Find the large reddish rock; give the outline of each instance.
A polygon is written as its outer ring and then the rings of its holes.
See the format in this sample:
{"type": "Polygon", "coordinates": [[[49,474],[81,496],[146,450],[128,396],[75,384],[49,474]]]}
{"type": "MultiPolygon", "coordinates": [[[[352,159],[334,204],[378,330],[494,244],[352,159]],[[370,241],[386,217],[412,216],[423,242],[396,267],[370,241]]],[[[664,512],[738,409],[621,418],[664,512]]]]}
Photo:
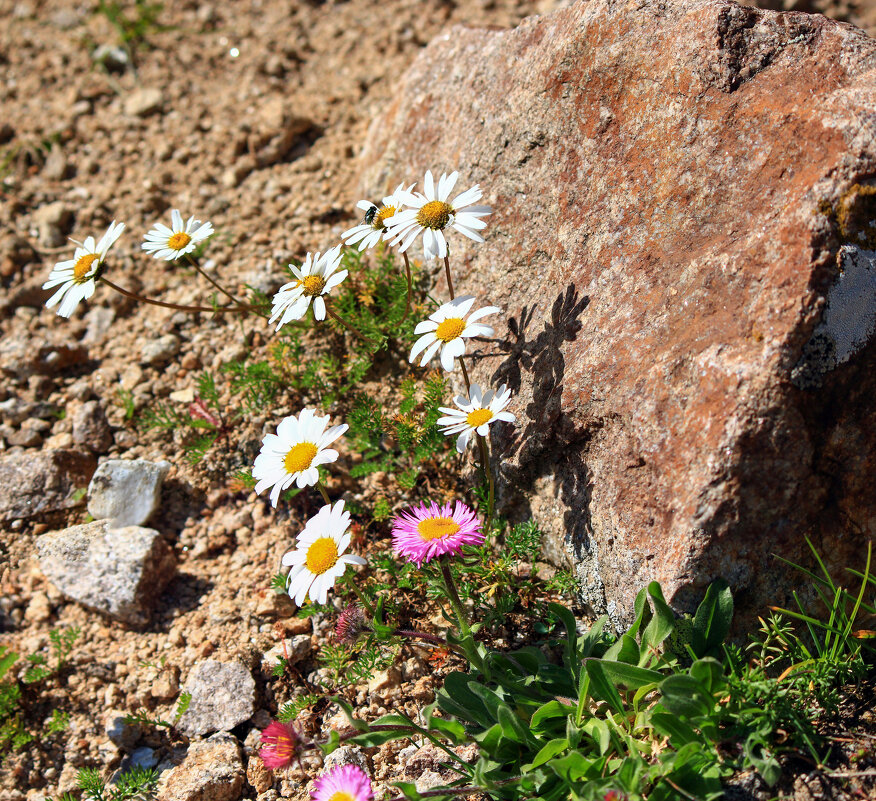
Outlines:
{"type": "Polygon", "coordinates": [[[731,581],[743,611],[785,601],[799,575],[783,567],[773,554],[804,562],[808,535],[833,567],[862,567],[865,541],[876,533],[876,147],[876,42],[858,29],[815,15],[761,11],[721,0],[590,0],[502,32],[454,28],[428,45],[400,82],[395,101],[372,126],[364,154],[363,185],[373,198],[402,181],[421,180],[425,170],[461,170],[460,189],[478,181],[493,208],[483,245],[452,239],[456,289],[504,308],[507,318],[471,362],[475,379],[513,388],[519,426],[494,435],[502,501],[519,515],[535,514],[555,559],[569,551],[591,606],[627,619],[635,593],[647,580],[658,579],[677,608],[690,608],[717,576],[731,581]]]}

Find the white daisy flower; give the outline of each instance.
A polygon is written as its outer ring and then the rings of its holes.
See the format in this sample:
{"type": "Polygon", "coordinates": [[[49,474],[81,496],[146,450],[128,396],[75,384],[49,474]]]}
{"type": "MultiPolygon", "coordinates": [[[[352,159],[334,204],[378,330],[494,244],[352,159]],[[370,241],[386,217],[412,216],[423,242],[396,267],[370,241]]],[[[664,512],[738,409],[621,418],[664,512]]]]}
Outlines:
{"type": "Polygon", "coordinates": [[[472,206],[483,196],[478,184],[456,196],[451,202],[447,200],[458,178],[458,172],[441,175],[436,188],[431,171],[427,171],[424,181],[424,193],[403,192],[400,196],[404,203],[410,207],[385,220],[393,245],[400,243],[399,252],[407,250],[419,234],[423,234],[424,255],[427,260],[436,257],[444,258],[448,252],[444,231],[449,227],[478,242],[485,241],[478,232],[487,226],[481,217],[491,214],[492,210],[489,206],[472,206]]]}
{"type": "Polygon", "coordinates": [[[359,242],[359,251],[375,246],[380,240],[389,238],[389,233],[385,224],[386,220],[399,212],[404,204],[403,196],[409,194],[416,184],[411,184],[406,190],[402,182],[391,195],[384,197],[382,203],[379,207],[366,200],[362,200],[357,203],[357,207],[365,212],[364,222],[344,232],[341,237],[349,246],[359,242]]]}
{"type": "Polygon", "coordinates": [[[344,501],[340,500],[332,506],[324,505],[316,515],[308,520],[303,531],[296,537],[296,549],[288,552],[282,558],[282,565],[292,567],[287,579],[287,591],[298,606],[302,605],[309,592],[310,600],[322,604],[326,604],[328,591],[345,571],[347,564],[364,565],[367,561],[359,556],[344,553],[350,543],[351,536],[348,531],[350,524],[350,514],[344,510],[344,501]]]}
{"type": "Polygon", "coordinates": [[[269,322],[273,322],[280,317],[276,331],[290,321],[303,318],[312,300],[315,320],[324,320],[326,316],[326,306],[323,296],[339,285],[349,275],[347,270],[336,271],[341,261],[341,245],[337,245],[322,255],[318,252],[314,255],[308,252],[304,262],[299,269],[289,264],[290,271],[297,277],[295,281],[285,284],[274,296],[271,316],[269,322]]]}
{"type": "Polygon", "coordinates": [[[338,451],[326,447],[348,430],[346,423],[326,429],[330,416],[317,416],[314,410],[305,408],[298,415],[285,418],[278,426],[277,435],[269,434],[264,438],[261,450],[254,463],[252,475],[257,481],[255,488],[257,495],[269,487],[273,487],[270,496],[271,504],[276,507],[280,493],[295,483],[299,488],[316,484],[319,479],[317,466],[337,461],[338,451]]]}
{"type": "Polygon", "coordinates": [[[421,335],[412,348],[409,360],[413,364],[419,353],[423,353],[419,366],[425,366],[441,348],[440,360],[443,369],[449,372],[455,369],[456,359],[465,353],[465,338],[480,336],[490,336],[495,332],[492,327],[476,322],[485,316],[502,311],[496,306],[483,307],[469,314],[476,298],[472,296],[460,296],[443,305],[427,319],[416,326],[414,333],[421,335]]]}
{"type": "Polygon", "coordinates": [[[125,228],[125,224],[113,222],[97,244],[91,235],[82,243],[73,240],[78,246],[75,251],[73,259],[56,263],[42,289],[49,289],[61,286],[46,303],[46,308],[51,308],[64,298],[56,314],[69,318],[81,300],[90,298],[94,293],[96,281],[101,266],[109,249],[117,240],[125,228]]]}
{"type": "Polygon", "coordinates": [[[157,259],[174,260],[193,251],[200,242],[210,237],[214,232],[213,225],[209,222],[202,223],[193,216],[184,223],[180,211],[175,209],[172,212],[172,226],[169,228],[161,223],[157,223],[146,235],[145,240],[142,244],[142,249],[150,253],[157,259]]]}
{"type": "Polygon", "coordinates": [[[446,416],[437,419],[437,425],[443,428],[443,433],[447,436],[459,435],[456,444],[457,451],[462,454],[467,447],[475,430],[480,436],[487,436],[490,425],[498,421],[515,422],[516,416],[504,410],[510,401],[512,392],[503,383],[497,391],[489,390],[484,394],[479,384],[471,384],[470,398],[459,394],[453,401],[459,409],[440,407],[440,411],[445,412],[446,416]]]}

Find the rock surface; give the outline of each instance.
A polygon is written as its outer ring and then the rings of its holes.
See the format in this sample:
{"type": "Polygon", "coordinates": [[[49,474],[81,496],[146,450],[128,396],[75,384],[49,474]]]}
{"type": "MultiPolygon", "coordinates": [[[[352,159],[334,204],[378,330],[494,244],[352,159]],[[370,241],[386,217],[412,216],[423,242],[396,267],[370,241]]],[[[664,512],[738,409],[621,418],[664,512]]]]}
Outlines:
{"type": "Polygon", "coordinates": [[[191,693],[191,701],[179,724],[180,730],[190,736],[201,736],[214,732],[229,731],[252,716],[255,711],[256,697],[255,682],[249,670],[241,663],[226,663],[213,660],[206,660],[199,663],[187,681],[184,690],[191,693]]]}
{"type": "Polygon", "coordinates": [[[159,504],[162,484],[171,466],[167,461],[154,462],[139,459],[135,460],[108,460],[99,465],[88,487],[88,512],[96,519],[110,519],[115,526],[139,526],[145,524],[156,510],[159,504]]]}
{"type": "Polygon", "coordinates": [[[876,347],[872,335],[876,208],[876,42],[857,29],[813,15],[759,11],[720,0],[617,2],[590,0],[503,32],[455,28],[430,43],[404,77],[388,111],[373,122],[364,153],[364,197],[423,176],[426,169],[460,169],[459,192],[480,181],[493,208],[483,246],[450,236],[458,290],[503,308],[495,337],[470,359],[474,380],[512,388],[519,427],[497,427],[494,439],[501,486],[524,487],[528,497],[515,514],[536,516],[557,562],[571,552],[586,600],[618,621],[628,618],[636,591],[655,578],[678,608],[691,609],[711,580],[723,576],[737,589],[737,602],[749,610],[780,602],[798,577],[772,557],[806,561],[805,533],[835,568],[859,563],[866,538],[876,533],[876,402],[876,347]],[[852,301],[843,282],[871,293],[852,301]]]}
{"type": "Polygon", "coordinates": [[[156,530],[132,526],[112,529],[105,519],[42,535],[37,541],[40,568],[46,576],[64,595],[90,608],[131,624],[141,625],[148,621],[152,603],[174,574],[176,561],[173,552],[156,530]]]}
{"type": "Polygon", "coordinates": [[[74,497],[75,490],[85,487],[95,471],[95,458],[77,451],[60,449],[43,451],[37,454],[8,454],[0,457],[0,522],[31,517],[73,507],[81,502],[74,497]]]}
{"type": "Polygon", "coordinates": [[[245,772],[240,747],[237,741],[231,734],[219,733],[203,742],[195,742],[190,746],[183,762],[172,770],[158,795],[159,801],[236,801],[240,798],[244,785],[245,772]]]}

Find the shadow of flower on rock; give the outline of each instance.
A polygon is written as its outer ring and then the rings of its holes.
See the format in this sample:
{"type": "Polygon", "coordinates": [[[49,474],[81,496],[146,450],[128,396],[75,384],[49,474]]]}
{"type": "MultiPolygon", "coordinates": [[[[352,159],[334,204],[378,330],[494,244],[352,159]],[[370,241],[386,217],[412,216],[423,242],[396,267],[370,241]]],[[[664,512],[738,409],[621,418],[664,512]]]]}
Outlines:
{"type": "Polygon", "coordinates": [[[536,308],[523,306],[519,321],[512,317],[508,321],[509,332],[515,338],[497,342],[499,349],[509,355],[493,373],[491,386],[496,387],[505,383],[517,396],[522,385],[522,371],[532,374],[532,398],[525,410],[525,417],[519,414],[516,428],[504,431],[504,436],[497,437],[497,449],[503,460],[516,456],[521,467],[544,450],[545,445],[557,436],[556,426],[561,417],[561,401],[566,363],[561,345],[575,340],[581,328],[580,315],[589,304],[589,296],[579,296],[577,288],[571,283],[555,300],[552,306],[550,321],[545,323],[544,330],[531,340],[527,340],[527,329],[532,323],[536,308]]]}
{"type": "Polygon", "coordinates": [[[583,598],[593,608],[604,607],[604,593],[601,582],[589,566],[592,549],[592,528],[590,516],[591,481],[584,454],[594,433],[592,426],[580,431],[563,412],[562,403],[566,365],[563,345],[576,340],[582,327],[580,317],[591,300],[570,283],[553,301],[549,320],[534,339],[526,336],[535,316],[535,307],[523,307],[519,319],[511,318],[508,325],[512,338],[496,343],[507,356],[494,372],[491,387],[505,383],[517,395],[525,383],[531,383],[531,398],[523,411],[517,409],[517,425],[498,427],[493,439],[500,484],[514,485],[514,494],[507,499],[514,509],[506,508],[512,518],[526,519],[535,516],[526,495],[536,492],[536,482],[542,478],[551,478],[562,506],[562,522],[555,520],[551,526],[556,535],[544,542],[546,556],[557,565],[565,561],[571,553],[582,583],[583,598]]]}

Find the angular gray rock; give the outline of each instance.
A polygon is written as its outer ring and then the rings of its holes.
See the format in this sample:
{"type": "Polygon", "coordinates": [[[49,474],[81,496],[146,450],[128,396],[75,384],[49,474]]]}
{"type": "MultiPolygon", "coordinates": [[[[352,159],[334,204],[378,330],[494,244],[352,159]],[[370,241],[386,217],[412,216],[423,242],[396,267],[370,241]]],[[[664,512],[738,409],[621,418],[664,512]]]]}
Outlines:
{"type": "MultiPolygon", "coordinates": [[[[800,574],[781,565],[774,553],[799,563],[810,559],[804,536],[810,534],[833,570],[862,565],[866,540],[876,535],[876,343],[872,315],[876,212],[876,42],[860,30],[813,14],[767,12],[721,0],[587,0],[505,31],[453,28],[423,49],[365,139],[363,196],[378,198],[401,182],[423,181],[425,170],[461,172],[450,198],[479,182],[491,207],[483,245],[449,232],[456,291],[504,310],[487,321],[497,334],[468,350],[472,379],[491,387],[508,384],[518,424],[492,427],[499,495],[509,516],[535,518],[546,533],[545,546],[555,563],[573,560],[586,601],[621,624],[629,620],[637,590],[658,579],[677,609],[691,611],[712,579],[724,578],[735,588],[741,626],[768,605],[794,603],[789,593],[803,582],[800,574]]],[[[448,287],[439,279],[435,297],[448,299],[448,287]]],[[[419,241],[409,253],[423,258],[419,241]]]]}
{"type": "Polygon", "coordinates": [[[141,625],[147,622],[154,601],[174,575],[176,561],[173,551],[156,530],[134,526],[111,528],[108,520],[100,520],[40,536],[37,542],[40,569],[63,594],[87,607],[132,625],[141,625]]]}
{"type": "Polygon", "coordinates": [[[182,763],[173,769],[159,788],[158,801],[238,801],[244,788],[245,770],[239,743],[231,734],[219,733],[202,742],[195,742],[191,744],[182,763]]]}
{"type": "Polygon", "coordinates": [[[162,484],[171,466],[168,461],[155,462],[140,460],[107,460],[99,465],[88,487],[88,511],[96,520],[109,519],[116,526],[137,526],[145,524],[156,510],[159,504],[162,484]]]}
{"type": "Polygon", "coordinates": [[[59,449],[39,452],[35,454],[8,454],[0,457],[0,522],[28,518],[73,507],[82,502],[74,496],[76,491],[85,488],[95,471],[96,461],[93,456],[72,450],[59,449]]]}
{"type": "Polygon", "coordinates": [[[180,346],[180,342],[178,337],[172,334],[167,334],[158,338],[145,342],[141,349],[141,362],[155,366],[161,366],[172,358],[179,352],[180,346]]]}
{"type": "Polygon", "coordinates": [[[191,701],[177,728],[189,736],[201,736],[214,732],[229,731],[252,716],[256,708],[256,684],[248,668],[239,662],[224,663],[213,660],[205,660],[197,665],[184,686],[184,691],[191,692],[191,701]]]}

